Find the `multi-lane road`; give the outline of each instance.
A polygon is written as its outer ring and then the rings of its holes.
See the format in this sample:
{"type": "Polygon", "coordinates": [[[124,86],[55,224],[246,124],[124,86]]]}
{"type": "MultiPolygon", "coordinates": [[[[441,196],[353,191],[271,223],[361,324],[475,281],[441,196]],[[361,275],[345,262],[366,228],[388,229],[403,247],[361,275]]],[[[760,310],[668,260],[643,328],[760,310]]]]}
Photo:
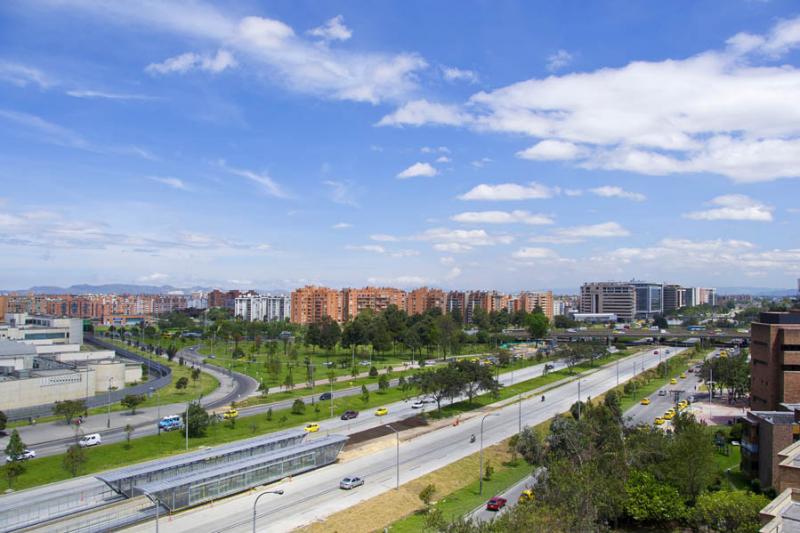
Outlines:
{"type": "MultiPolygon", "coordinates": [[[[284,496],[270,496],[259,503],[258,519],[261,529],[272,531],[286,531],[316,521],[394,488],[397,481],[395,447],[389,446],[380,450],[304,474],[274,485],[270,489],[283,488],[284,496]],[[338,482],[347,475],[359,475],[366,479],[366,485],[350,491],[340,491],[338,482]]],[[[485,417],[483,440],[484,445],[494,444],[518,432],[520,424],[535,425],[566,411],[579,397],[579,386],[576,380],[548,390],[545,403],[537,396],[522,401],[521,410],[517,404],[507,404],[496,409],[486,409],[466,415],[460,424],[443,427],[400,443],[400,484],[409,481],[478,451],[478,442],[470,443],[470,434],[480,435],[481,420],[485,417]]],[[[255,493],[245,493],[215,503],[173,515],[170,521],[160,524],[165,531],[240,532],[252,530],[251,516],[255,493]]],[[[660,359],[651,350],[605,366],[580,379],[580,399],[597,396],[634,375],[634,362],[637,373],[657,365],[660,359]]],[[[400,402],[388,406],[390,414],[385,417],[374,417],[371,412],[362,414],[356,423],[372,427],[406,416],[412,412],[410,405],[400,402]]],[[[349,431],[340,420],[322,420],[322,428],[341,433],[349,431]]],[[[151,522],[134,527],[133,531],[150,531],[154,527],[151,522]]],[[[672,349],[670,357],[682,350],[672,349]]]]}

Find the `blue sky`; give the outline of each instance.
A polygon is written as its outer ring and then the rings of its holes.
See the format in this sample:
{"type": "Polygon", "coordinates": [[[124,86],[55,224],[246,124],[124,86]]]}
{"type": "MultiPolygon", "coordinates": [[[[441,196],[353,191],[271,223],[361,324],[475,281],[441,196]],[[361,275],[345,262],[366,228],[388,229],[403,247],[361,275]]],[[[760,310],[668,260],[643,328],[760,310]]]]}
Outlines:
{"type": "Polygon", "coordinates": [[[709,286],[793,287],[800,276],[800,10],[795,2],[742,0],[669,2],[299,2],[97,2],[89,0],[8,1],[0,5],[0,276],[6,289],[41,284],[125,282],[232,287],[288,288],[312,282],[336,286],[372,284],[515,290],[575,286],[586,280],[635,278],[709,286]]]}

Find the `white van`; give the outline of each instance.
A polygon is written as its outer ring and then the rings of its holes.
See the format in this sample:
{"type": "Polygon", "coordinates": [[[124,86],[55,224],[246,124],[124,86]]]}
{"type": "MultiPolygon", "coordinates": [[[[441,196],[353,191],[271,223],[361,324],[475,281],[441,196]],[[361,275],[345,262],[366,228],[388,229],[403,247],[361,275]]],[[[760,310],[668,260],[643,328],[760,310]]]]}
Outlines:
{"type": "Polygon", "coordinates": [[[79,446],[83,447],[87,447],[91,446],[100,445],[102,441],[100,434],[96,433],[95,434],[91,434],[83,436],[78,442],[79,446]]]}

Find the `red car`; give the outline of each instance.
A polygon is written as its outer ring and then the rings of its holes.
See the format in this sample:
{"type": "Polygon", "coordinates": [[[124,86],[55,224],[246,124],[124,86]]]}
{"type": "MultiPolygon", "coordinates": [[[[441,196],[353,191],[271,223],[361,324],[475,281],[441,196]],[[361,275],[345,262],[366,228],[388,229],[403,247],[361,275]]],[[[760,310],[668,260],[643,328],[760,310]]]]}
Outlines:
{"type": "Polygon", "coordinates": [[[504,507],[507,503],[507,499],[500,497],[493,497],[487,502],[486,509],[492,511],[498,511],[504,507]]]}

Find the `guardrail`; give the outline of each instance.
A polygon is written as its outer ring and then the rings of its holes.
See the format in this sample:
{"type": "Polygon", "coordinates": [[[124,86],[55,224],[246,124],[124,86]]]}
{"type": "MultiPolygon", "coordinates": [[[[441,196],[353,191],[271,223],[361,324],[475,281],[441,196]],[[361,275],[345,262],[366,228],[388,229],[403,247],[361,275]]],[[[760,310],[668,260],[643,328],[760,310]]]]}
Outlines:
{"type": "MultiPolygon", "coordinates": [[[[106,349],[113,350],[120,356],[140,363],[148,367],[148,377],[159,376],[134,386],[97,394],[85,399],[87,408],[101,407],[119,402],[127,395],[136,394],[148,394],[150,390],[160,389],[170,384],[172,371],[169,367],[129,350],[117,346],[89,335],[84,335],[84,342],[106,349]]],[[[52,415],[54,404],[44,404],[25,408],[9,409],[4,411],[10,421],[39,418],[52,415]]]]}

